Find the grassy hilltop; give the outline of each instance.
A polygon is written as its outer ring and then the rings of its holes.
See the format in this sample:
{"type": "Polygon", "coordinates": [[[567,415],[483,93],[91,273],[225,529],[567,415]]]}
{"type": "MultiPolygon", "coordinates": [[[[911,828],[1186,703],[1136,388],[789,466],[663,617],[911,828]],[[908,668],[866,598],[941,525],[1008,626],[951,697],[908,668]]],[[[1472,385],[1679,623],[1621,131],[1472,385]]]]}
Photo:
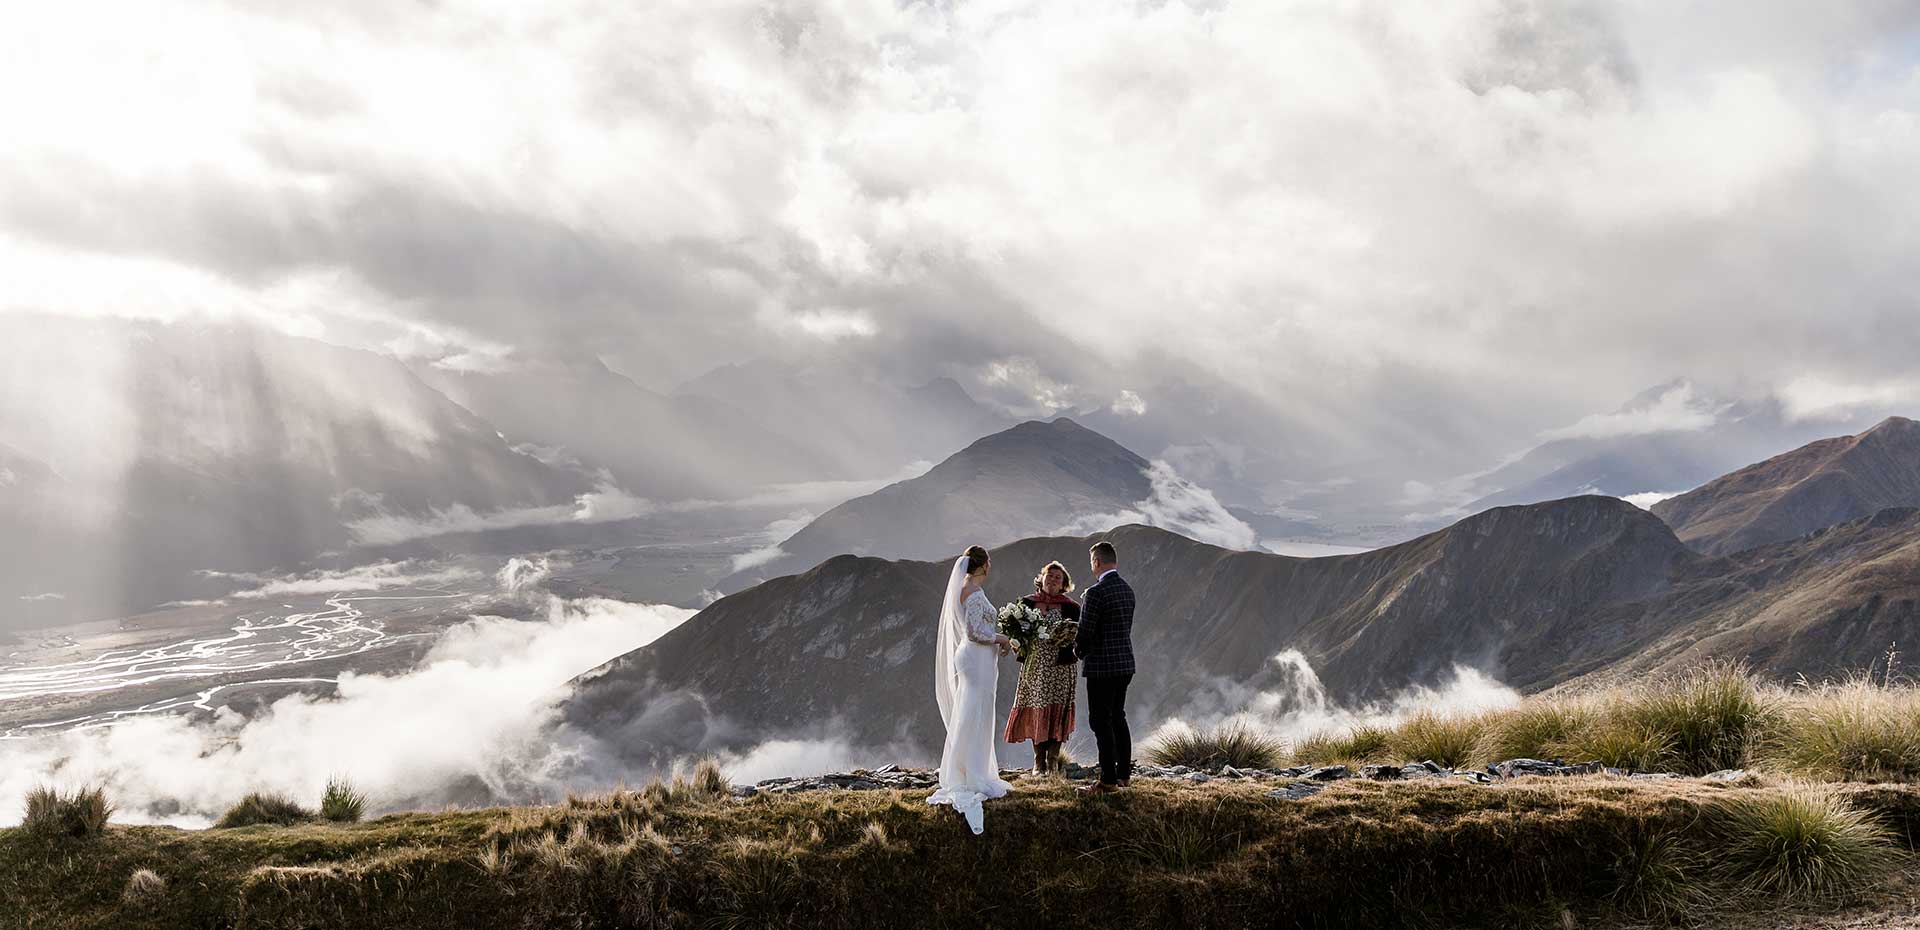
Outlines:
{"type": "MultiPolygon", "coordinates": [[[[1452,753],[1461,768],[1520,749],[1612,751],[1688,774],[1749,766],[1715,778],[1634,779],[1615,774],[1475,780],[1453,775],[1404,781],[1339,780],[1298,799],[1274,796],[1289,776],[1138,780],[1130,793],[1088,800],[1061,779],[1023,779],[1013,797],[989,805],[986,835],[973,837],[950,811],[924,804],[924,791],[844,790],[736,797],[711,766],[686,779],[548,806],[390,815],[367,823],[325,823],[294,805],[253,797],[236,806],[231,822],[292,821],[200,831],[111,824],[98,796],[38,797],[27,827],[0,831],[0,928],[236,928],[995,927],[1373,927],[1802,926],[1800,916],[1859,901],[1895,902],[1917,884],[1910,856],[1920,815],[1913,689],[1860,682],[1824,689],[1771,689],[1721,668],[1634,692],[1530,700],[1518,708],[1472,718],[1416,717],[1393,728],[1361,729],[1291,746],[1200,734],[1153,748],[1211,769],[1250,762],[1402,760],[1452,753]]],[[[323,812],[356,799],[335,795],[323,812]]]]}

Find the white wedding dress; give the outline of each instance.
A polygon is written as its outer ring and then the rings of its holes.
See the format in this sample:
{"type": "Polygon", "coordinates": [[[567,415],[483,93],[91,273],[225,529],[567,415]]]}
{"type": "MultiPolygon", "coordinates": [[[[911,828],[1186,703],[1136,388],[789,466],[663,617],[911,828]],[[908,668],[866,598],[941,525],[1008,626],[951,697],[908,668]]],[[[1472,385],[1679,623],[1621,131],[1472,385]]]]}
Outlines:
{"type": "Polygon", "coordinates": [[[936,645],[935,694],[947,732],[939,772],[939,787],[928,799],[928,803],[949,805],[963,815],[976,836],[984,831],[983,801],[1006,796],[1012,786],[1000,778],[995,748],[998,651],[995,645],[997,611],[982,590],[963,598],[966,558],[957,561],[943,602],[936,645]]]}

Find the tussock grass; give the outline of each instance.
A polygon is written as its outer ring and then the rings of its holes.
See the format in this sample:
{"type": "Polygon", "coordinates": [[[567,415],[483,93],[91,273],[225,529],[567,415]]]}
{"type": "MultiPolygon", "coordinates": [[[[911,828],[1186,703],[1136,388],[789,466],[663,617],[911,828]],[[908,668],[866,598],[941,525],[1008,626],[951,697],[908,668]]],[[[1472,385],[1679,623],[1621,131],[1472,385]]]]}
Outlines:
{"type": "Polygon", "coordinates": [[[1245,822],[1216,802],[1203,810],[1177,817],[1161,818],[1142,824],[1136,835],[1115,847],[1136,861],[1149,866],[1176,872],[1192,872],[1232,856],[1244,843],[1242,829],[1245,822]]]}
{"type": "Polygon", "coordinates": [[[1680,922],[1712,908],[1712,893],[1699,879],[1708,860],[1680,830],[1632,830],[1624,837],[1614,861],[1610,876],[1613,886],[1607,897],[1608,904],[1623,917],[1660,923],[1680,922]]]}
{"type": "Polygon", "coordinates": [[[260,825],[286,826],[315,820],[315,814],[285,795],[267,792],[256,792],[246,796],[226,812],[215,824],[215,828],[235,828],[260,825]]]}
{"type": "Polygon", "coordinates": [[[1437,714],[1423,711],[1405,721],[1391,733],[1387,746],[1388,758],[1392,761],[1432,761],[1447,768],[1467,765],[1475,756],[1475,750],[1487,727],[1485,717],[1437,714]]]}
{"type": "Polygon", "coordinates": [[[42,786],[30,790],[25,799],[22,825],[26,830],[45,837],[85,838],[101,835],[113,812],[113,805],[108,801],[103,787],[97,786],[79,788],[63,793],[54,788],[42,786]]]}
{"type": "Polygon", "coordinates": [[[1672,743],[1673,763],[1682,774],[1702,775],[1721,770],[1748,767],[1756,750],[1781,723],[1781,709],[1776,695],[1765,691],[1744,666],[1709,662],[1669,681],[1651,683],[1627,698],[1609,715],[1645,732],[1666,737],[1672,743]]]}
{"type": "Polygon", "coordinates": [[[1853,806],[1829,787],[1802,784],[1762,794],[1744,795],[1726,802],[1720,841],[1715,847],[1715,867],[1721,880],[1741,892],[1772,900],[1819,903],[1848,900],[1883,878],[1896,862],[1891,831],[1870,814],[1853,806]]]}
{"type": "Polygon", "coordinates": [[[1908,684],[1893,685],[1858,676],[1838,683],[1792,689],[1783,696],[1785,723],[1761,755],[1769,767],[1815,779],[1855,781],[1910,781],[1920,777],[1920,690],[1908,684]]]}
{"type": "Polygon", "coordinates": [[[350,782],[340,778],[331,778],[326,785],[320,806],[319,813],[322,819],[337,823],[358,823],[363,817],[367,801],[366,795],[356,790],[350,782]]]}
{"type": "Polygon", "coordinates": [[[153,904],[165,892],[166,882],[162,877],[151,869],[141,868],[134,871],[129,877],[121,896],[123,904],[133,907],[139,907],[153,904]]]}
{"type": "MultiPolygon", "coordinates": [[[[1868,843],[1866,864],[1845,881],[1783,881],[1749,893],[1712,862],[1752,828],[1740,816],[1783,794],[1778,788],[1683,782],[1642,783],[1595,777],[1477,786],[1452,782],[1340,783],[1303,802],[1270,800],[1267,786],[1222,779],[1200,785],[1142,780],[1125,794],[1089,800],[1055,779],[1022,780],[1013,796],[989,804],[988,833],[975,838],[952,812],[926,805],[920,792],[833,792],[731,799],[641,788],[539,807],[397,815],[350,827],[314,822],[265,832],[118,826],[93,843],[57,845],[21,830],[0,830],[0,925],[64,930],[120,925],[175,930],[209,927],[466,930],[473,927],[687,927],[1056,926],[1237,928],[1283,921],[1297,926],[1552,926],[1570,911],[1584,927],[1652,920],[1692,921],[1726,907],[1771,908],[1858,885],[1899,852],[1868,843]],[[166,889],[135,910],[121,899],[131,871],[149,866],[166,873],[166,889]],[[930,881],[934,873],[967,875],[968,881],[930,881]]],[[[1854,799],[1879,811],[1920,809],[1920,787],[1836,789],[1831,812],[1844,820],[1854,799]]]]}
{"type": "Polygon", "coordinates": [[[1712,662],[1672,677],[1636,688],[1570,697],[1534,698],[1512,708],[1475,715],[1450,715],[1423,710],[1393,727],[1368,724],[1303,740],[1295,753],[1303,762],[1342,763],[1432,761],[1455,768],[1526,757],[1581,762],[1595,761],[1636,772],[1667,771],[1697,775],[1752,765],[1791,720],[1790,706],[1777,688],[1764,687],[1742,666],[1712,662]]]}
{"type": "Polygon", "coordinates": [[[1217,771],[1224,766],[1246,769],[1271,769],[1284,765],[1287,759],[1286,747],[1283,741],[1259,733],[1247,726],[1237,723],[1227,723],[1205,730],[1183,727],[1173,728],[1146,747],[1146,757],[1154,764],[1217,771]]]}
{"type": "Polygon", "coordinates": [[[1596,710],[1591,702],[1562,699],[1534,699],[1508,710],[1487,715],[1475,753],[1476,762],[1492,763],[1521,758],[1578,758],[1582,761],[1591,761],[1599,756],[1569,751],[1573,737],[1595,726],[1596,710]]]}
{"type": "Polygon", "coordinates": [[[1611,715],[1593,721],[1556,744],[1551,755],[1579,761],[1598,761],[1608,766],[1634,772],[1657,772],[1673,770],[1679,762],[1674,737],[1646,723],[1620,715],[1611,715]]]}
{"type": "Polygon", "coordinates": [[[1385,760],[1393,737],[1393,731],[1385,726],[1363,724],[1345,731],[1316,734],[1300,741],[1295,747],[1295,757],[1300,763],[1322,765],[1341,764],[1354,765],[1385,760]]]}

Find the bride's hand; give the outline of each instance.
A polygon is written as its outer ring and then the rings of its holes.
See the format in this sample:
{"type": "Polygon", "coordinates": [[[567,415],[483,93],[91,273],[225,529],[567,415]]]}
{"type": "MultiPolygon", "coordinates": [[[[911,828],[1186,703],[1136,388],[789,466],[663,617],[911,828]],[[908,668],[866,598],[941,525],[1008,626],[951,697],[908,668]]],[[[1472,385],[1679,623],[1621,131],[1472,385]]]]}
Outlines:
{"type": "Polygon", "coordinates": [[[1011,640],[1004,635],[996,635],[994,643],[998,649],[998,656],[1003,657],[1009,654],[1012,650],[1013,645],[1011,640]]]}

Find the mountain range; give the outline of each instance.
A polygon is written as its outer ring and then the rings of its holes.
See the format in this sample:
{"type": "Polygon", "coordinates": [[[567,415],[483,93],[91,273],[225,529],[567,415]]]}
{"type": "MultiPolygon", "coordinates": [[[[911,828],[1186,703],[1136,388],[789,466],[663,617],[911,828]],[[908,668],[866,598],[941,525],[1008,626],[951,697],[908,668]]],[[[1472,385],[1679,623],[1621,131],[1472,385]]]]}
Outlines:
{"type": "MultiPolygon", "coordinates": [[[[1920,627],[1920,509],[1891,508],[1795,538],[1724,555],[1696,551],[1656,514],[1615,498],[1591,495],[1488,510],[1411,541],[1355,555],[1304,559],[1214,547],[1153,527],[1129,526],[1088,537],[1041,536],[996,547],[989,595],[1002,603],[1030,590],[1031,570],[1055,558],[1077,567],[1095,538],[1113,541],[1141,601],[1135,646],[1145,661],[1132,698],[1144,721],[1245,709],[1261,691],[1284,690],[1287,670],[1273,658],[1297,649],[1337,701],[1368,702],[1439,680],[1457,666],[1476,668],[1526,691],[1603,682],[1714,657],[1751,661],[1762,674],[1826,676],[1866,667],[1920,627]]],[[[737,747],[763,736],[825,730],[863,745],[935,746],[938,723],[923,692],[931,669],[929,612],[947,575],[947,561],[895,561],[846,555],[722,599],[656,643],[582,676],[566,711],[570,724],[655,762],[675,752],[737,747]]],[[[1897,424],[1870,444],[1907,435],[1897,424]]]]}
{"type": "Polygon", "coordinates": [[[1823,439],[1739,470],[1655,505],[1653,511],[1668,522],[1686,544],[1710,554],[1726,554],[1773,542],[1797,538],[1834,524],[1868,516],[1888,507],[1920,507],[1920,422],[1893,416],[1861,434],[1823,439]]]}

